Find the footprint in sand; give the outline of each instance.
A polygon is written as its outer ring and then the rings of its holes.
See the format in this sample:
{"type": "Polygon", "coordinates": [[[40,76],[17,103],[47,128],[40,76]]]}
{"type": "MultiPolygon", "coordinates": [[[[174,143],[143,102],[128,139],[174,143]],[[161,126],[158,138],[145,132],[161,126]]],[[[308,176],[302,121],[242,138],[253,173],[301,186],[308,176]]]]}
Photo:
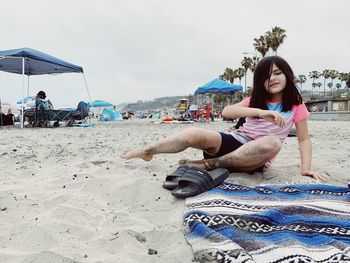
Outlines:
{"type": "Polygon", "coordinates": [[[107,160],[94,160],[96,161],[91,161],[92,164],[97,166],[105,163],[109,161],[107,160]]]}

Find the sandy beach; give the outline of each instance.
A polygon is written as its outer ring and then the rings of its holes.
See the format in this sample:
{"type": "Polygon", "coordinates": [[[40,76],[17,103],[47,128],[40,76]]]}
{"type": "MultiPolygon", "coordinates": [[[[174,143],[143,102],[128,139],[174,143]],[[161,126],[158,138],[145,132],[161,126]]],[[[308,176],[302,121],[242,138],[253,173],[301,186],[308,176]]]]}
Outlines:
{"type": "MultiPolygon", "coordinates": [[[[175,155],[158,155],[150,163],[138,159],[126,161],[119,158],[120,153],[147,145],[188,126],[203,127],[219,131],[227,131],[232,124],[217,120],[213,123],[177,124],[154,124],[147,120],[129,120],[123,122],[108,124],[99,124],[93,127],[83,128],[76,127],[21,129],[13,127],[0,128],[3,139],[0,143],[0,252],[1,262],[54,262],[171,262],[191,263],[193,255],[191,247],[186,243],[182,231],[182,214],[185,208],[184,200],[173,197],[170,192],[161,187],[167,173],[172,172],[177,166],[177,161],[184,158],[201,159],[201,151],[190,149],[175,155]]],[[[331,178],[327,183],[345,186],[350,180],[348,173],[350,169],[350,122],[326,121],[309,121],[309,127],[313,144],[313,169],[328,172],[331,178]]],[[[315,183],[311,178],[299,176],[300,166],[298,144],[295,136],[286,139],[282,149],[273,165],[267,172],[250,175],[243,173],[230,174],[229,181],[246,185],[315,183]]]]}

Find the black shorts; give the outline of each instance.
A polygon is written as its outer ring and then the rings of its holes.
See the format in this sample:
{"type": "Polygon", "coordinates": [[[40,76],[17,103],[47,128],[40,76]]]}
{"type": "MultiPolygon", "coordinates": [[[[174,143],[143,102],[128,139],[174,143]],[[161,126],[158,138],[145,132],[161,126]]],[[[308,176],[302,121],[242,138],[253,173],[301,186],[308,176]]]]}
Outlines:
{"type": "MultiPolygon", "coordinates": [[[[204,159],[208,159],[217,158],[227,154],[234,151],[243,145],[243,144],[230,134],[219,132],[221,136],[222,140],[221,145],[218,152],[215,155],[211,155],[203,151],[203,155],[204,159]]],[[[232,168],[227,169],[231,172],[241,172],[241,169],[232,167],[232,168]]],[[[261,172],[264,170],[264,166],[258,168],[251,171],[252,173],[257,172],[261,172]]]]}

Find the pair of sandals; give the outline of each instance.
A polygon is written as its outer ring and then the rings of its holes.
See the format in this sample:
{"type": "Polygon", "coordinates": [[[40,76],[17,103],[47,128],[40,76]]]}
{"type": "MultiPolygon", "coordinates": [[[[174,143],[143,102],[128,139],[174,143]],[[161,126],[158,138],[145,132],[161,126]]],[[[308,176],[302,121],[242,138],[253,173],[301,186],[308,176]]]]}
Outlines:
{"type": "Polygon", "coordinates": [[[163,188],[170,190],[173,196],[180,198],[184,198],[194,196],[209,190],[219,185],[228,178],[229,174],[228,170],[224,168],[220,168],[209,171],[204,170],[199,168],[186,165],[180,165],[175,171],[170,174],[166,176],[166,180],[163,184],[163,188]]]}

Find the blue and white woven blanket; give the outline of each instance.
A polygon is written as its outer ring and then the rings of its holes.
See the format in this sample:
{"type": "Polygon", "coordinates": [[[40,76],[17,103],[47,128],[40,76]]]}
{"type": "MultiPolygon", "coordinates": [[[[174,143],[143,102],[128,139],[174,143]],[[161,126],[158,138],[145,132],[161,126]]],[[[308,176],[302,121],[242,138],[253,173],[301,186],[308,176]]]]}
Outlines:
{"type": "Polygon", "coordinates": [[[308,185],[268,186],[248,187],[226,182],[216,188],[193,198],[187,198],[186,203],[187,209],[184,215],[185,237],[193,249],[196,261],[203,262],[255,262],[259,263],[270,262],[324,262],[350,262],[350,187],[341,187],[317,184],[308,185]]]}

